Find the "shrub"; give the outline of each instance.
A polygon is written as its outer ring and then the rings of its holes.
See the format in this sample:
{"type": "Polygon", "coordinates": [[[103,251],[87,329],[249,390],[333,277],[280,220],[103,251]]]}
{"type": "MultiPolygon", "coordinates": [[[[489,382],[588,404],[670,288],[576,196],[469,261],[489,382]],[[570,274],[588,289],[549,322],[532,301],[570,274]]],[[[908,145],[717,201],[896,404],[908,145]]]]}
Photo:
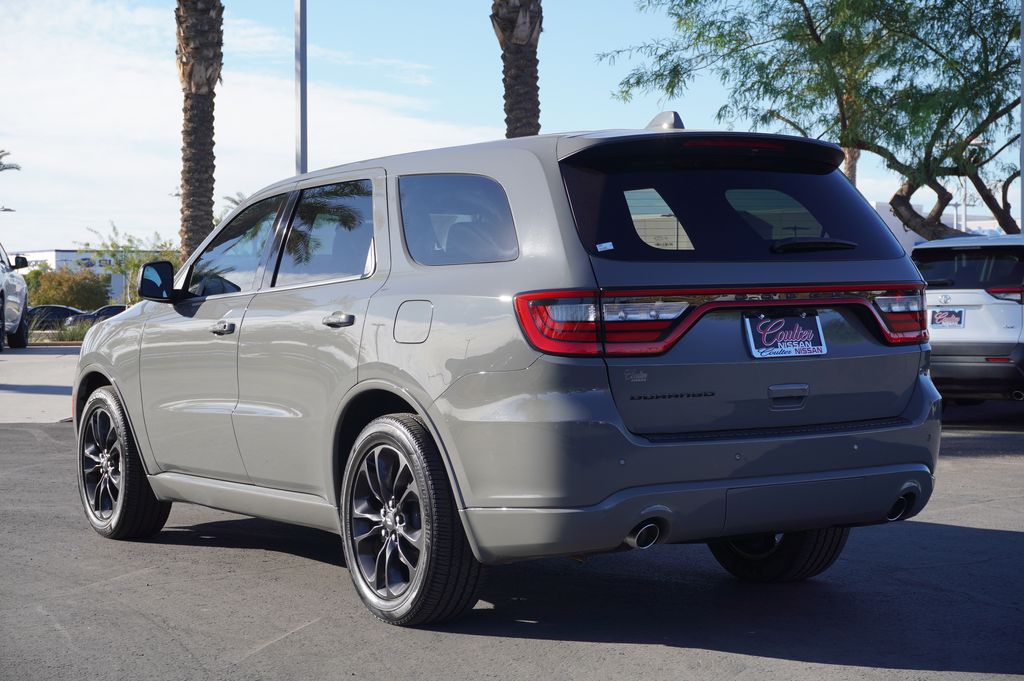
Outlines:
{"type": "Polygon", "coordinates": [[[33,306],[47,304],[65,305],[85,310],[92,310],[107,304],[109,299],[109,276],[99,275],[88,270],[72,271],[66,268],[55,270],[45,270],[32,277],[34,284],[29,291],[29,303],[33,306]]]}

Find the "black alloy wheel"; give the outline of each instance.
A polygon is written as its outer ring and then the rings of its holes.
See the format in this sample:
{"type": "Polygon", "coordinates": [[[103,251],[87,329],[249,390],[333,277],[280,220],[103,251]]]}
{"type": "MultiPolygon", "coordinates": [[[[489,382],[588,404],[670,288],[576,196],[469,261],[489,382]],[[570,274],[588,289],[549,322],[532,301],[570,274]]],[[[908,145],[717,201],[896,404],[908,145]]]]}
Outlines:
{"type": "Polygon", "coordinates": [[[113,387],[105,386],[94,391],[86,401],[81,414],[78,429],[78,476],[80,497],[89,523],[102,536],[113,539],[139,539],[160,532],[169,515],[171,503],[158,500],[149,483],[122,405],[113,387]]]}
{"type": "Polygon", "coordinates": [[[483,569],[475,558],[464,532],[440,452],[420,417],[400,413],[379,417],[367,425],[356,439],[345,465],[339,502],[345,561],[358,594],[370,611],[381,620],[399,626],[414,626],[444,621],[457,617],[475,604],[483,569]]]}

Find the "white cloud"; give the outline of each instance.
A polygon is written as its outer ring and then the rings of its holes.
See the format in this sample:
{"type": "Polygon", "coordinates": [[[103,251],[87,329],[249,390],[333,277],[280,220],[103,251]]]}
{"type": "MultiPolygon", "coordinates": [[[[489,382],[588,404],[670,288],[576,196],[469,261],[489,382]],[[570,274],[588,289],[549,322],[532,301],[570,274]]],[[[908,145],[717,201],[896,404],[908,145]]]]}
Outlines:
{"type": "MultiPolygon", "coordinates": [[[[181,96],[174,59],[174,24],[172,10],[133,9],[101,0],[29,2],[0,5],[0,72],[5,73],[0,124],[0,147],[13,153],[7,160],[21,164],[23,169],[0,175],[0,204],[15,208],[17,212],[0,214],[0,239],[9,250],[68,247],[90,238],[87,227],[105,228],[110,219],[132,234],[177,234],[179,201],[169,195],[180,182],[181,96]]],[[[375,156],[502,137],[502,129],[459,125],[425,115],[434,108],[432,101],[380,91],[347,89],[323,83],[310,82],[310,168],[323,167],[375,156]]],[[[253,191],[294,172],[294,84],[289,78],[263,73],[226,70],[216,98],[216,196],[253,191]]],[[[291,55],[291,42],[272,31],[251,23],[228,22],[225,39],[238,53],[263,54],[286,47],[284,55],[291,55]]],[[[428,71],[423,65],[364,57],[400,78],[428,71]]],[[[311,59],[346,59],[344,53],[311,52],[311,59]]]]}

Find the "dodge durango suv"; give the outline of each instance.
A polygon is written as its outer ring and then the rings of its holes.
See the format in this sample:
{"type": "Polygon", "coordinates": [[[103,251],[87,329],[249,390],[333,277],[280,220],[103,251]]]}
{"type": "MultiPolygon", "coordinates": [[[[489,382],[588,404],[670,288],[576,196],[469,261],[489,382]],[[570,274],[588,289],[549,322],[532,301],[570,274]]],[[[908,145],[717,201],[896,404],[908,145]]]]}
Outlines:
{"type": "Polygon", "coordinates": [[[689,542],[705,542],[723,567],[738,578],[760,582],[801,580],[821,573],[839,557],[851,527],[901,520],[919,513],[932,493],[939,438],[940,398],[930,379],[922,279],[903,249],[837,168],[843,153],[834,145],[798,137],[658,128],[528,137],[375,159],[302,175],[269,186],[240,205],[175,273],[166,261],[147,264],[138,280],[141,303],[88,331],[73,388],[80,496],[90,525],[103,536],[125,540],[159,532],[175,500],[337,532],[355,589],[373,614],[392,624],[413,625],[453,618],[474,605],[482,571],[491,563],[689,542]]]}

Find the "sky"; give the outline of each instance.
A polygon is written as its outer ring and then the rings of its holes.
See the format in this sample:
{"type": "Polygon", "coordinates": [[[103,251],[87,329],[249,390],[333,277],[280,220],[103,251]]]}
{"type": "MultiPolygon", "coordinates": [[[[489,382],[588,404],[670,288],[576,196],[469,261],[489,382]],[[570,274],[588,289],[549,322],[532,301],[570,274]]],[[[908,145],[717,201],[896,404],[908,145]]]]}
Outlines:
{"type": "MultiPolygon", "coordinates": [[[[174,193],[179,185],[182,97],[175,64],[174,0],[0,0],[0,66],[3,100],[0,110],[0,145],[23,170],[0,173],[0,204],[16,211],[0,213],[0,240],[10,252],[73,247],[95,238],[89,228],[105,233],[112,222],[128,233],[177,239],[180,204],[174,193]]],[[[356,2],[352,0],[308,0],[309,170],[383,155],[502,138],[504,131],[500,52],[489,21],[490,2],[483,0],[356,2]]],[[[714,118],[727,93],[714,77],[700,78],[683,97],[668,101],[657,94],[637,96],[627,103],[612,97],[618,82],[637,62],[600,62],[597,54],[671,34],[671,24],[663,14],[639,12],[631,0],[546,0],[539,52],[542,132],[643,126],[660,110],[677,109],[688,128],[724,129],[714,118]]],[[[220,212],[225,194],[248,193],[295,173],[294,3],[290,0],[225,0],[223,83],[217,89],[215,108],[216,209],[220,212]]],[[[857,186],[870,201],[887,201],[900,181],[872,156],[863,155],[857,186]]]]}

